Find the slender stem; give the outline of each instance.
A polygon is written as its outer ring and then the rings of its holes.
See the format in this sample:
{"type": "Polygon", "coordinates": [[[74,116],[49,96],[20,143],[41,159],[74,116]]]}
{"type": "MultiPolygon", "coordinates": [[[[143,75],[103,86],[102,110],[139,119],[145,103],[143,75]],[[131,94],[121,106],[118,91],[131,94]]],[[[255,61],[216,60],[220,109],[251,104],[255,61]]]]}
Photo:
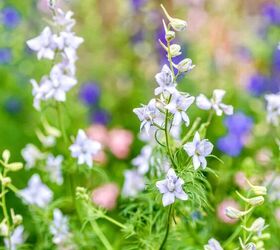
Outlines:
{"type": "Polygon", "coordinates": [[[160,246],[159,250],[163,250],[168,237],[170,226],[171,213],[172,209],[172,205],[169,206],[168,215],[166,229],[165,235],[163,240],[160,246]]]}
{"type": "Polygon", "coordinates": [[[104,215],[101,217],[109,221],[119,227],[123,229],[126,229],[126,226],[117,221],[110,217],[106,215],[104,215]]]}
{"type": "Polygon", "coordinates": [[[100,240],[103,244],[106,249],[109,250],[113,250],[113,248],[110,243],[106,237],[100,229],[99,226],[96,221],[90,221],[92,228],[95,233],[100,240]]]}
{"type": "Polygon", "coordinates": [[[62,119],[62,115],[60,105],[57,101],[56,103],[56,109],[58,118],[58,122],[60,130],[61,130],[62,134],[65,144],[69,141],[68,140],[65,129],[64,124],[62,119]]]}
{"type": "Polygon", "coordinates": [[[197,128],[201,121],[201,118],[199,117],[197,117],[192,126],[188,132],[182,140],[181,145],[182,147],[185,144],[194,132],[195,130],[196,132],[197,128]]]}
{"type": "Polygon", "coordinates": [[[229,244],[238,236],[241,230],[241,227],[237,227],[236,229],[224,243],[223,246],[223,248],[226,248],[228,245],[229,244]]]}

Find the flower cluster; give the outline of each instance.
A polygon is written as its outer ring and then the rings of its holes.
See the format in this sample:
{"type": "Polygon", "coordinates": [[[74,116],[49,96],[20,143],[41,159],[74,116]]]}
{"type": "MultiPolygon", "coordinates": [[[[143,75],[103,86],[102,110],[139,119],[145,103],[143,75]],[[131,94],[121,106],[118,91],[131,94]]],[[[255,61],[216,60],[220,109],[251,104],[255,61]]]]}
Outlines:
{"type": "MultiPolygon", "coordinates": [[[[195,68],[190,58],[186,58],[177,63],[174,62],[174,58],[181,55],[181,46],[173,42],[177,32],[184,31],[188,24],[183,20],[171,17],[162,5],[165,14],[169,22],[167,25],[163,19],[164,32],[165,30],[164,42],[159,40],[160,46],[165,50],[169,65],[165,64],[162,68],[160,72],[155,75],[157,86],[154,91],[155,97],[148,102],[148,104],[133,110],[141,122],[140,131],[150,137],[154,137],[153,140],[148,140],[148,145],[144,146],[140,155],[135,158],[132,163],[137,169],[127,171],[125,181],[124,190],[127,190],[126,186],[130,183],[134,190],[133,195],[144,188],[144,181],[143,177],[150,169],[150,165],[156,166],[158,162],[162,166],[158,176],[166,175],[166,180],[158,181],[156,185],[163,197],[162,201],[164,206],[174,203],[176,198],[183,200],[187,200],[188,196],[183,189],[184,182],[182,178],[177,177],[178,165],[175,158],[174,149],[182,148],[192,160],[194,171],[198,170],[199,167],[205,169],[207,165],[206,157],[210,155],[213,149],[213,144],[206,139],[199,138],[204,135],[203,130],[193,131],[184,139],[180,139],[182,126],[188,128],[191,123],[188,113],[190,107],[194,102],[201,109],[208,110],[213,109],[219,117],[224,113],[228,115],[233,114],[233,107],[222,102],[225,94],[225,90],[216,89],[213,93],[213,97],[209,99],[201,93],[197,98],[179,90],[177,80],[180,75],[188,73],[195,68]],[[164,147],[166,151],[166,155],[159,155],[155,156],[156,146],[159,144],[164,147]],[[188,140],[194,134],[193,142],[188,142],[188,140]],[[136,185],[135,177],[142,185],[136,185]],[[167,166],[163,167],[163,161],[167,166]],[[129,178],[135,178],[131,181],[129,178]],[[178,148],[178,144],[182,144],[178,148]]],[[[212,117],[212,111],[209,116],[212,117]]],[[[205,127],[210,124],[204,124],[205,127]]]]}
{"type": "Polygon", "coordinates": [[[39,84],[34,79],[30,80],[33,87],[34,107],[38,110],[40,110],[41,101],[54,100],[60,102],[64,102],[66,99],[66,94],[71,88],[77,84],[75,73],[76,69],[75,64],[77,57],[76,51],[83,41],[83,38],[76,36],[72,29],[75,24],[75,20],[72,18],[73,12],[69,11],[65,12],[52,6],[54,28],[52,30],[50,26],[45,27],[39,36],[27,41],[27,44],[29,48],[37,53],[37,59],[46,59],[55,62],[59,56],[60,61],[54,64],[48,76],[43,76],[39,84]],[[53,30],[59,29],[61,30],[57,33],[53,30]]]}
{"type": "Polygon", "coordinates": [[[280,93],[276,94],[269,94],[265,96],[265,98],[267,102],[267,121],[275,126],[278,126],[280,121],[280,93]]]}

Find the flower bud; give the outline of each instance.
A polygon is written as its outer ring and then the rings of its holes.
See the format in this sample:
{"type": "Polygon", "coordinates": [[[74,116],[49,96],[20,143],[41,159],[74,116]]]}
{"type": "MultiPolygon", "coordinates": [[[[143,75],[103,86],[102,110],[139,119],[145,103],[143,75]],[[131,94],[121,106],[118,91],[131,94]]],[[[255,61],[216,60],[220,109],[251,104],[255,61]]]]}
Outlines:
{"type": "Polygon", "coordinates": [[[59,131],[57,128],[56,128],[52,126],[45,120],[44,122],[43,120],[43,124],[44,128],[48,135],[50,135],[54,137],[60,137],[61,135],[60,129],[59,131]]]}
{"type": "Polygon", "coordinates": [[[77,199],[88,200],[89,200],[89,197],[85,188],[81,187],[77,187],[76,190],[76,195],[77,199]]]}
{"type": "Polygon", "coordinates": [[[170,47],[170,53],[171,57],[175,57],[181,55],[181,46],[177,44],[172,44],[170,47]]]}
{"type": "Polygon", "coordinates": [[[9,177],[5,177],[1,179],[1,181],[3,185],[3,186],[7,186],[7,185],[11,184],[11,178],[9,177]]]}
{"type": "Polygon", "coordinates": [[[17,225],[21,224],[23,219],[21,215],[17,214],[15,214],[13,209],[11,209],[11,213],[12,221],[14,225],[17,225]]]}
{"type": "Polygon", "coordinates": [[[9,229],[7,223],[6,224],[6,219],[3,219],[1,223],[0,224],[0,235],[4,237],[7,237],[9,233],[9,229]]]}
{"type": "Polygon", "coordinates": [[[12,163],[5,165],[5,169],[6,168],[9,170],[14,172],[20,170],[23,166],[23,164],[19,162],[14,162],[16,163],[12,163]]]}
{"type": "Polygon", "coordinates": [[[181,61],[180,61],[178,65],[176,65],[176,67],[179,71],[180,72],[188,72],[192,70],[195,66],[196,65],[192,65],[192,60],[188,58],[185,59],[181,61]]]}
{"type": "Polygon", "coordinates": [[[245,246],[246,247],[242,249],[246,250],[256,250],[257,249],[255,244],[251,242],[249,243],[245,246]]]}
{"type": "Polygon", "coordinates": [[[257,186],[253,185],[250,181],[246,179],[246,180],[248,184],[251,188],[252,191],[257,195],[266,195],[267,193],[267,188],[264,186],[257,186]]]}
{"type": "Polygon", "coordinates": [[[175,32],[173,31],[167,31],[165,35],[166,42],[167,41],[172,41],[175,37],[175,32]]]}
{"type": "Polygon", "coordinates": [[[8,162],[10,158],[10,151],[6,149],[6,150],[3,151],[2,156],[2,157],[4,161],[4,163],[8,163],[8,162]]]}
{"type": "Polygon", "coordinates": [[[176,18],[172,18],[168,13],[162,4],[161,6],[164,12],[170,23],[171,27],[175,30],[179,32],[182,31],[186,30],[187,26],[187,22],[183,20],[176,18]]]}
{"type": "Polygon", "coordinates": [[[254,206],[262,205],[264,201],[264,197],[262,196],[258,196],[251,198],[246,198],[237,191],[236,192],[241,199],[251,205],[254,206]]]}
{"type": "Polygon", "coordinates": [[[248,209],[250,210],[245,211],[241,211],[235,208],[231,207],[227,207],[226,210],[226,214],[229,218],[234,219],[238,219],[244,216],[250,212],[251,212],[252,208],[248,209]]]}

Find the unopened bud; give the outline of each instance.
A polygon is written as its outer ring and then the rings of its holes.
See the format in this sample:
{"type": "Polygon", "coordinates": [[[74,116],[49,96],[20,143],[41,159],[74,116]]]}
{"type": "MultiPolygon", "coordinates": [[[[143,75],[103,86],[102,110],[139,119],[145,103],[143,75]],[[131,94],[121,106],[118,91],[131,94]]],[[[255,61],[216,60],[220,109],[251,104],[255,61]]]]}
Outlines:
{"type": "Polygon", "coordinates": [[[183,20],[176,18],[172,18],[168,13],[162,4],[161,6],[173,29],[179,32],[182,31],[186,30],[187,26],[187,22],[183,20]]]}
{"type": "Polygon", "coordinates": [[[180,72],[188,72],[192,70],[192,69],[196,66],[192,64],[192,60],[188,58],[185,59],[181,61],[180,61],[178,65],[176,65],[176,67],[179,71],[180,72]]]}
{"type": "Polygon", "coordinates": [[[234,219],[238,219],[244,216],[250,212],[251,212],[252,208],[248,209],[250,210],[245,211],[241,211],[235,208],[231,207],[227,207],[226,210],[226,214],[229,218],[234,219]]]}
{"type": "Polygon", "coordinates": [[[0,235],[4,237],[7,237],[9,233],[9,229],[7,223],[6,224],[6,219],[4,219],[0,224],[0,235]]]}
{"type": "Polygon", "coordinates": [[[241,199],[251,205],[254,206],[262,205],[264,201],[264,197],[262,196],[258,196],[250,198],[246,198],[237,191],[236,192],[241,199]]]}
{"type": "Polygon", "coordinates": [[[170,45],[170,53],[171,57],[175,57],[181,55],[182,51],[181,53],[181,46],[177,44],[174,44],[170,45]]]}
{"type": "Polygon", "coordinates": [[[164,20],[162,20],[165,32],[165,37],[166,41],[170,41],[169,42],[173,40],[175,37],[175,32],[168,29],[166,25],[164,20]]]}
{"type": "Polygon", "coordinates": [[[251,232],[257,233],[259,237],[260,235],[261,237],[261,232],[266,228],[265,224],[265,220],[261,217],[260,217],[256,219],[252,224],[250,228],[244,227],[243,227],[246,231],[251,232]]]}
{"type": "Polygon", "coordinates": [[[2,154],[2,159],[3,157],[4,163],[6,163],[7,164],[10,158],[10,151],[8,150],[4,150],[2,154]]]}
{"type": "Polygon", "coordinates": [[[11,171],[15,171],[13,172],[20,170],[23,166],[23,164],[19,162],[14,162],[16,163],[12,163],[5,165],[5,169],[6,168],[11,171]]]}
{"type": "Polygon", "coordinates": [[[251,188],[252,191],[257,195],[266,195],[267,193],[267,188],[264,186],[257,186],[253,185],[250,181],[246,179],[246,180],[248,184],[251,188]]]}
{"type": "Polygon", "coordinates": [[[7,186],[7,185],[11,184],[11,178],[9,177],[5,177],[1,179],[1,181],[3,185],[3,186],[7,186]]]}
{"type": "Polygon", "coordinates": [[[76,195],[77,199],[88,200],[89,200],[89,197],[85,188],[81,187],[77,187],[76,190],[76,195]]]}

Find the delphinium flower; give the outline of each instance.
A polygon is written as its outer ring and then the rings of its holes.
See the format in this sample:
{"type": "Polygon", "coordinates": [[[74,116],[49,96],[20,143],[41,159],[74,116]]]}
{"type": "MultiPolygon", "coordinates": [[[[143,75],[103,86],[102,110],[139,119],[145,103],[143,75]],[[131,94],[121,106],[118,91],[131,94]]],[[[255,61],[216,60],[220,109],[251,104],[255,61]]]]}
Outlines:
{"type": "Polygon", "coordinates": [[[85,104],[89,106],[94,105],[99,101],[100,95],[100,88],[98,84],[92,82],[88,82],[84,84],[81,87],[79,96],[80,96],[81,101],[85,104]]]}
{"type": "Polygon", "coordinates": [[[76,36],[72,29],[76,21],[72,18],[73,14],[70,10],[66,13],[52,5],[53,18],[54,26],[61,31],[55,33],[49,26],[45,27],[39,36],[29,40],[27,44],[29,48],[37,53],[37,57],[39,60],[44,58],[45,59],[51,60],[55,63],[52,68],[49,76],[43,76],[39,84],[34,79],[30,80],[33,87],[32,93],[34,97],[34,107],[38,110],[40,110],[41,101],[54,100],[58,102],[64,102],[66,99],[66,93],[76,85],[77,81],[75,75],[76,68],[75,67],[75,63],[78,57],[77,56],[76,51],[84,39],[76,36]],[[58,57],[61,61],[56,61],[58,57]]]}
{"type": "Polygon", "coordinates": [[[41,208],[43,208],[47,206],[51,201],[53,197],[53,193],[52,192],[46,185],[42,183],[40,176],[38,174],[34,174],[29,180],[28,185],[26,188],[19,191],[19,195],[27,205],[35,205],[41,208]]]}
{"type": "Polygon", "coordinates": [[[266,106],[267,114],[267,121],[275,126],[277,126],[279,125],[280,113],[280,93],[276,94],[269,94],[265,96],[265,98],[267,102],[267,108],[266,106]]]}
{"type": "Polygon", "coordinates": [[[200,167],[202,167],[204,169],[206,168],[207,164],[206,157],[212,152],[213,148],[213,144],[206,139],[200,139],[200,136],[198,132],[197,131],[194,137],[193,142],[186,143],[184,146],[184,149],[190,157],[192,157],[194,169],[196,170],[200,167]]]}
{"type": "Polygon", "coordinates": [[[21,17],[19,13],[14,7],[9,6],[4,8],[3,8],[0,13],[0,22],[4,24],[7,28],[15,28],[20,23],[21,19],[21,17]]]}
{"type": "Polygon", "coordinates": [[[220,244],[216,239],[212,238],[208,241],[208,244],[206,245],[204,245],[204,250],[223,250],[223,249],[220,244]]]}
{"type": "Polygon", "coordinates": [[[245,143],[246,143],[246,139],[249,135],[251,131],[253,124],[253,119],[249,116],[246,115],[242,112],[238,112],[230,116],[225,118],[224,123],[228,130],[228,134],[218,140],[217,143],[218,148],[223,152],[231,156],[238,156],[243,148],[245,143]]]}
{"type": "Polygon", "coordinates": [[[24,149],[22,149],[21,153],[24,160],[25,160],[26,164],[26,168],[33,168],[36,164],[37,161],[40,160],[44,159],[44,155],[35,145],[31,144],[27,144],[24,149]]]}
{"type": "Polygon", "coordinates": [[[232,115],[233,113],[233,107],[230,105],[223,104],[222,101],[226,92],[223,90],[219,89],[215,89],[213,92],[213,95],[211,99],[208,99],[205,95],[201,94],[196,98],[196,103],[199,108],[204,110],[208,110],[213,109],[216,113],[219,117],[220,116],[224,113],[227,115],[232,115]]]}
{"type": "Polygon", "coordinates": [[[144,190],[145,186],[145,181],[144,176],[140,174],[135,170],[126,170],[124,174],[125,178],[123,186],[122,193],[124,197],[132,197],[136,196],[139,192],[140,191],[144,190]]]}
{"type": "Polygon", "coordinates": [[[150,160],[152,153],[153,147],[150,145],[145,145],[141,150],[140,154],[132,160],[132,165],[136,167],[138,172],[141,174],[146,174],[149,170],[150,160]]]}
{"type": "Polygon", "coordinates": [[[167,173],[166,178],[166,179],[159,181],[157,181],[156,186],[161,194],[163,194],[162,200],[163,206],[167,206],[175,202],[175,198],[182,200],[187,200],[188,196],[184,191],[182,187],[184,183],[184,182],[181,178],[177,177],[176,173],[175,173],[174,169],[170,168],[167,173]]]}
{"type": "Polygon", "coordinates": [[[10,237],[10,239],[4,238],[4,242],[6,249],[13,250],[19,249],[18,248],[18,246],[24,243],[24,234],[23,236],[24,231],[24,227],[22,225],[18,225],[13,231],[10,237]]]}
{"type": "Polygon", "coordinates": [[[98,124],[107,125],[111,118],[110,114],[105,110],[103,109],[98,108],[100,109],[98,109],[93,111],[93,113],[91,115],[91,122],[98,124]]]}
{"type": "Polygon", "coordinates": [[[50,178],[51,180],[59,185],[61,185],[63,182],[62,169],[63,156],[61,155],[56,156],[56,157],[51,154],[49,154],[46,160],[46,169],[49,174],[50,174],[50,178]]]}
{"type": "Polygon", "coordinates": [[[52,240],[53,243],[59,247],[64,245],[69,241],[70,237],[70,235],[68,223],[68,218],[62,214],[61,210],[56,208],[53,212],[53,220],[50,226],[50,231],[53,237],[52,240]]]}
{"type": "Polygon", "coordinates": [[[89,166],[87,167],[92,167],[93,163],[93,158],[101,149],[101,145],[99,142],[89,139],[85,132],[83,130],[79,129],[77,136],[75,141],[69,148],[73,157],[78,159],[78,163],[79,165],[83,164],[87,164],[89,166]]]}
{"type": "Polygon", "coordinates": [[[169,67],[165,64],[161,70],[161,72],[157,74],[156,75],[155,77],[157,84],[160,86],[155,89],[155,95],[158,95],[162,93],[167,93],[165,92],[172,94],[176,91],[176,84],[174,81],[172,73],[169,67]]]}

